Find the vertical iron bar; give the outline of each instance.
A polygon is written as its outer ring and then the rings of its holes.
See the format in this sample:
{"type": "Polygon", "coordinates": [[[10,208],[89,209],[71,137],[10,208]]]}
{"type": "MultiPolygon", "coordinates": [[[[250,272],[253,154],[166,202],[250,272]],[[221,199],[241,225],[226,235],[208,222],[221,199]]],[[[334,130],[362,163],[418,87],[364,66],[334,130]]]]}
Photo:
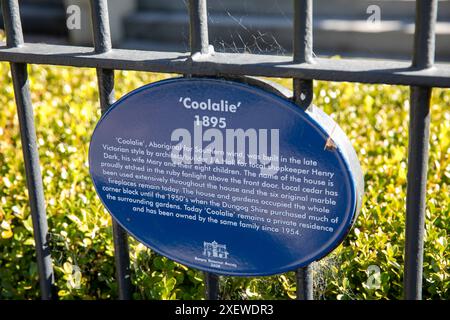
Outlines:
{"type": "MultiPolygon", "coordinates": [[[[192,56],[198,53],[203,54],[208,54],[210,50],[208,34],[208,29],[207,4],[206,0],[189,0],[189,15],[190,37],[190,44],[191,56],[192,56]]],[[[205,295],[207,300],[217,300],[219,293],[219,277],[213,273],[204,272],[205,280],[205,295]]],[[[184,75],[189,77],[192,75],[184,75]]]]}
{"type": "Polygon", "coordinates": [[[411,99],[409,133],[408,169],[407,181],[406,222],[405,247],[404,288],[404,297],[408,300],[420,300],[422,296],[423,247],[424,243],[424,230],[425,216],[426,194],[427,171],[428,161],[428,149],[430,116],[429,112],[431,93],[431,88],[421,87],[411,87],[411,91],[410,95],[411,99]]]}
{"type": "Polygon", "coordinates": [[[6,41],[9,48],[22,46],[24,42],[21,22],[19,5],[17,0],[1,0],[2,7],[2,11],[5,31],[7,37],[6,41]]]}
{"type": "Polygon", "coordinates": [[[415,31],[414,40],[413,66],[419,68],[429,68],[434,64],[435,54],[435,28],[437,16],[438,0],[417,0],[416,3],[415,31]]]}
{"type": "Polygon", "coordinates": [[[205,273],[205,283],[206,299],[209,300],[217,300],[219,296],[219,279],[218,275],[210,273],[205,273]]]}
{"type": "Polygon", "coordinates": [[[294,0],[294,31],[293,50],[294,62],[305,63],[312,63],[313,61],[313,4],[312,0],[294,0]]]}
{"type": "MultiPolygon", "coordinates": [[[[313,63],[313,6],[313,0],[294,0],[294,26],[293,49],[293,60],[297,63],[313,63]]],[[[297,299],[302,300],[313,300],[313,279],[312,264],[297,270],[296,274],[297,286],[297,299]]],[[[310,106],[313,98],[313,81],[295,78],[293,80],[294,102],[305,110],[310,106]]]]}
{"type": "Polygon", "coordinates": [[[313,275],[312,264],[308,265],[308,266],[298,269],[296,273],[297,287],[297,299],[300,300],[312,300],[314,299],[313,294],[313,275]]]}
{"type": "Polygon", "coordinates": [[[133,290],[131,282],[131,275],[129,253],[128,236],[125,230],[112,218],[114,247],[115,251],[116,276],[118,282],[119,300],[132,300],[132,292],[133,290]]]}
{"type": "MultiPolygon", "coordinates": [[[[11,63],[11,69],[19,122],[27,184],[29,195],[29,202],[32,218],[38,269],[41,294],[42,300],[49,300],[57,297],[54,293],[54,277],[49,242],[49,238],[44,195],[35,130],[33,109],[31,99],[27,69],[27,65],[22,63],[11,63]]],[[[1,2],[8,47],[18,47],[24,45],[18,0],[2,0],[1,2]]]]}
{"type": "MultiPolygon", "coordinates": [[[[130,266],[129,253],[128,236],[125,230],[112,218],[114,248],[115,252],[116,275],[118,283],[119,299],[124,300],[130,300],[132,297],[131,273],[130,266]]],[[[104,53],[110,51],[112,47],[111,41],[107,1],[105,0],[90,0],[91,10],[91,14],[93,29],[93,36],[95,51],[97,53],[104,53]]],[[[114,70],[97,68],[97,75],[99,90],[100,105],[103,114],[114,102],[114,70]]]]}
{"type": "MultiPolygon", "coordinates": [[[[293,61],[297,63],[314,63],[313,56],[313,4],[312,0],[294,0],[294,26],[293,49],[293,61]]],[[[313,80],[305,80],[296,78],[293,80],[294,98],[294,102],[306,110],[310,105],[313,98],[313,80]]]]}
{"type": "MultiPolygon", "coordinates": [[[[426,87],[411,87],[410,100],[411,100],[410,113],[407,188],[406,213],[404,288],[404,298],[408,300],[422,300],[423,249],[424,243],[424,233],[426,198],[426,190],[428,161],[430,113],[430,103],[432,88],[426,87]]],[[[423,69],[432,67],[434,63],[435,39],[435,26],[437,14],[437,0],[416,0],[416,19],[414,45],[414,52],[412,62],[412,67],[423,69]]]]}
{"type": "Polygon", "coordinates": [[[205,54],[209,52],[208,26],[207,15],[207,4],[206,0],[189,0],[189,8],[190,24],[189,22],[190,30],[190,48],[192,54],[199,52],[205,54]]]}

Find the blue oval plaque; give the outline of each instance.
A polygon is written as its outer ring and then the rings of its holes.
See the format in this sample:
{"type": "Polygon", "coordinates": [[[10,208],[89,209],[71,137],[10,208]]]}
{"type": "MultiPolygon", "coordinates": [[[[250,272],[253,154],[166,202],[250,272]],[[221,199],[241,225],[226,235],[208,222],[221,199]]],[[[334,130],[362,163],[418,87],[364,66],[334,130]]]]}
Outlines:
{"type": "Polygon", "coordinates": [[[261,88],[235,81],[201,78],[178,78],[147,85],[132,92],[117,101],[100,120],[92,136],[89,153],[90,172],[97,192],[104,205],[112,215],[131,235],[157,252],[185,265],[218,274],[248,276],[277,274],[298,268],[323,257],[337,246],[349,231],[359,211],[363,192],[363,177],[357,157],[348,139],[335,122],[318,108],[312,107],[304,111],[287,99],[261,88]]]}

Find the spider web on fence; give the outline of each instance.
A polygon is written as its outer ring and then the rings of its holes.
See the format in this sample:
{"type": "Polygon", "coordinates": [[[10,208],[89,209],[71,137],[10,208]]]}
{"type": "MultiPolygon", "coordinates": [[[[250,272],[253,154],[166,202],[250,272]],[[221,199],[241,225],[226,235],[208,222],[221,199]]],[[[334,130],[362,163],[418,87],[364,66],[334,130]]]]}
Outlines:
{"type": "MultiPolygon", "coordinates": [[[[265,15],[261,16],[250,9],[250,4],[254,6],[254,1],[243,0],[239,8],[234,7],[234,11],[230,10],[230,7],[226,0],[214,0],[217,10],[209,10],[208,19],[209,39],[216,52],[240,53],[263,54],[288,55],[291,49],[286,45],[285,36],[284,41],[280,41],[281,35],[285,25],[291,26],[293,23],[292,14],[284,10],[280,4],[279,0],[275,0],[265,15]],[[282,26],[276,30],[272,30],[273,26],[263,21],[266,19],[275,19],[282,26]],[[258,25],[263,26],[258,29],[258,25]]],[[[183,45],[187,52],[189,49],[189,32],[183,32],[183,45]]],[[[182,0],[186,8],[188,8],[188,0],[182,0]]]]}
{"type": "Polygon", "coordinates": [[[356,299],[356,295],[351,288],[342,285],[344,280],[348,276],[342,272],[340,267],[342,263],[342,258],[335,253],[331,253],[331,254],[320,260],[312,264],[313,270],[313,279],[314,299],[319,300],[327,300],[327,296],[330,296],[327,292],[332,281],[339,289],[340,294],[350,299],[356,299]]]}

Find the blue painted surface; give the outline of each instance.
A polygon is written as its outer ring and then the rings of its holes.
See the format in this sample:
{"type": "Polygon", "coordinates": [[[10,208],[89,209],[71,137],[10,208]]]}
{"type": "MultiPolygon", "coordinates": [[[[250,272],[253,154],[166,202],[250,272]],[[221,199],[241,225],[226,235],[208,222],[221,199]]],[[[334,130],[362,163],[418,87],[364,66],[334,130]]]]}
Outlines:
{"type": "MultiPolygon", "coordinates": [[[[92,137],[89,153],[90,172],[98,195],[109,212],[131,235],[157,252],[183,264],[206,271],[227,275],[250,276],[277,274],[298,268],[321,258],[330,252],[344,239],[355,219],[361,205],[363,189],[363,179],[358,160],[350,143],[338,126],[326,114],[315,108],[305,112],[288,100],[256,87],[233,81],[201,78],[164,80],[142,87],[130,93],[115,103],[98,123],[92,137]],[[192,199],[209,202],[212,198],[200,195],[187,195],[180,190],[175,198],[169,187],[180,187],[170,182],[171,175],[155,171],[158,165],[147,163],[142,168],[153,172],[144,174],[154,181],[144,181],[135,170],[126,170],[125,164],[142,165],[137,162],[120,160],[122,154],[135,159],[139,157],[126,152],[108,152],[116,155],[120,159],[105,159],[105,145],[112,145],[132,149],[133,145],[119,144],[117,139],[140,141],[146,146],[151,142],[171,146],[176,145],[177,141],[170,141],[174,129],[183,128],[193,131],[194,115],[226,117],[226,129],[279,129],[280,157],[313,160],[319,164],[313,169],[334,174],[333,179],[324,179],[325,183],[332,181],[335,186],[328,188],[338,192],[340,196],[334,197],[337,205],[325,205],[331,211],[325,214],[315,213],[309,210],[287,209],[291,215],[307,214],[305,218],[271,215],[270,210],[284,210],[262,202],[271,200],[289,205],[290,200],[280,199],[280,195],[303,196],[307,194],[302,191],[283,191],[280,178],[285,172],[277,172],[278,180],[271,178],[248,178],[254,180],[278,183],[277,187],[271,189],[279,194],[278,198],[254,194],[234,201],[214,199],[220,206],[193,204],[192,199]],[[179,100],[186,97],[199,101],[226,101],[230,104],[240,104],[235,113],[186,109],[179,100]],[[199,222],[199,215],[185,210],[184,204],[201,208],[201,218],[216,218],[219,223],[199,222]],[[260,224],[258,230],[229,225],[240,222],[260,224]],[[124,195],[121,183],[137,185],[125,187],[137,191],[137,195],[124,195]],[[334,228],[332,232],[311,229],[313,223],[334,228]],[[339,220],[333,224],[311,220],[310,216],[339,220]],[[122,169],[101,167],[103,162],[123,164],[122,169]],[[208,214],[206,210],[227,211],[231,217],[208,214]],[[268,213],[250,212],[252,204],[267,209],[268,213]],[[337,148],[324,148],[330,134],[337,148]],[[106,175],[105,171],[134,175],[127,177],[106,175]],[[237,214],[244,214],[259,220],[240,219],[237,214]],[[278,228],[278,232],[261,229],[264,225],[278,228]],[[243,209],[227,208],[231,205],[248,207],[249,213],[243,209]],[[142,202],[138,204],[128,203],[130,198],[142,202]],[[167,207],[158,209],[154,206],[158,202],[167,207]],[[144,212],[133,211],[133,207],[144,208],[144,212]],[[146,183],[153,186],[139,187],[139,183],[146,183]],[[110,187],[122,190],[118,193],[112,192],[110,187]],[[296,227],[288,226],[293,221],[297,223],[296,227]],[[156,192],[166,198],[156,198],[156,192]],[[118,196],[122,196],[126,201],[118,201],[118,196]],[[302,223],[310,227],[298,227],[302,223]],[[220,225],[220,220],[228,222],[220,225]]],[[[167,154],[141,155],[145,161],[173,162],[167,154]]],[[[245,197],[242,192],[221,192],[206,186],[196,188],[201,192],[245,197]]],[[[237,165],[213,165],[209,168],[223,167],[240,171],[236,178],[244,179],[244,167],[237,165]]],[[[303,188],[313,186],[285,180],[284,186],[303,188]]],[[[243,184],[223,183],[205,180],[218,186],[243,187],[243,184]]],[[[315,174],[299,174],[296,179],[319,179],[315,174]]],[[[231,178],[230,174],[214,173],[217,178],[231,178]]],[[[194,179],[179,177],[177,181],[189,182],[194,179]]],[[[310,202],[298,201],[298,205],[313,206],[310,202]]],[[[303,166],[286,163],[291,168],[308,168],[303,166]]],[[[187,173],[200,173],[193,169],[182,169],[187,173]]],[[[207,179],[212,175],[211,171],[205,172],[207,179]]],[[[326,187],[319,186],[323,193],[326,187]]],[[[271,191],[260,186],[260,190],[271,191]]],[[[172,168],[158,167],[163,170],[172,168]]],[[[178,166],[175,171],[182,171],[178,166]]]]}

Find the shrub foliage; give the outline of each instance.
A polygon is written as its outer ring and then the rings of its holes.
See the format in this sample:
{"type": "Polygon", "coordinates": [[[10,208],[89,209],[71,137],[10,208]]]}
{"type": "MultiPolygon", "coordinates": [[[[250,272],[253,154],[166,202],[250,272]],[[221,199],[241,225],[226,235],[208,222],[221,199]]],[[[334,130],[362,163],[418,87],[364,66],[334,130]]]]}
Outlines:
{"type": "MultiPolygon", "coordinates": [[[[357,152],[365,173],[365,201],[356,225],[342,245],[326,258],[314,266],[316,294],[319,299],[398,299],[402,297],[403,264],[408,133],[409,87],[316,82],[314,103],[323,109],[337,121],[350,138],[357,152]],[[370,275],[370,265],[378,266],[380,273],[370,275]]],[[[95,71],[91,69],[35,66],[29,67],[39,149],[58,293],[60,299],[108,299],[117,297],[117,285],[115,279],[111,219],[96,195],[88,173],[87,153],[90,136],[100,115],[95,71]]],[[[19,129],[9,67],[7,63],[0,63],[0,151],[0,299],[33,299],[39,297],[39,292],[32,226],[28,203],[19,129]]],[[[434,89],[431,110],[432,118],[427,196],[426,229],[423,282],[425,299],[450,299],[450,254],[448,248],[450,225],[450,194],[449,190],[450,170],[450,96],[446,90],[434,89]]],[[[130,244],[133,283],[136,287],[134,299],[202,299],[204,291],[203,274],[162,257],[131,239],[130,244]]],[[[256,278],[221,278],[221,296],[228,299],[284,299],[295,298],[295,276],[293,272],[282,275],[256,278]]],[[[143,85],[169,76],[147,73],[116,71],[116,97],[143,85]]],[[[276,80],[284,85],[291,86],[289,80],[276,80]]]]}

